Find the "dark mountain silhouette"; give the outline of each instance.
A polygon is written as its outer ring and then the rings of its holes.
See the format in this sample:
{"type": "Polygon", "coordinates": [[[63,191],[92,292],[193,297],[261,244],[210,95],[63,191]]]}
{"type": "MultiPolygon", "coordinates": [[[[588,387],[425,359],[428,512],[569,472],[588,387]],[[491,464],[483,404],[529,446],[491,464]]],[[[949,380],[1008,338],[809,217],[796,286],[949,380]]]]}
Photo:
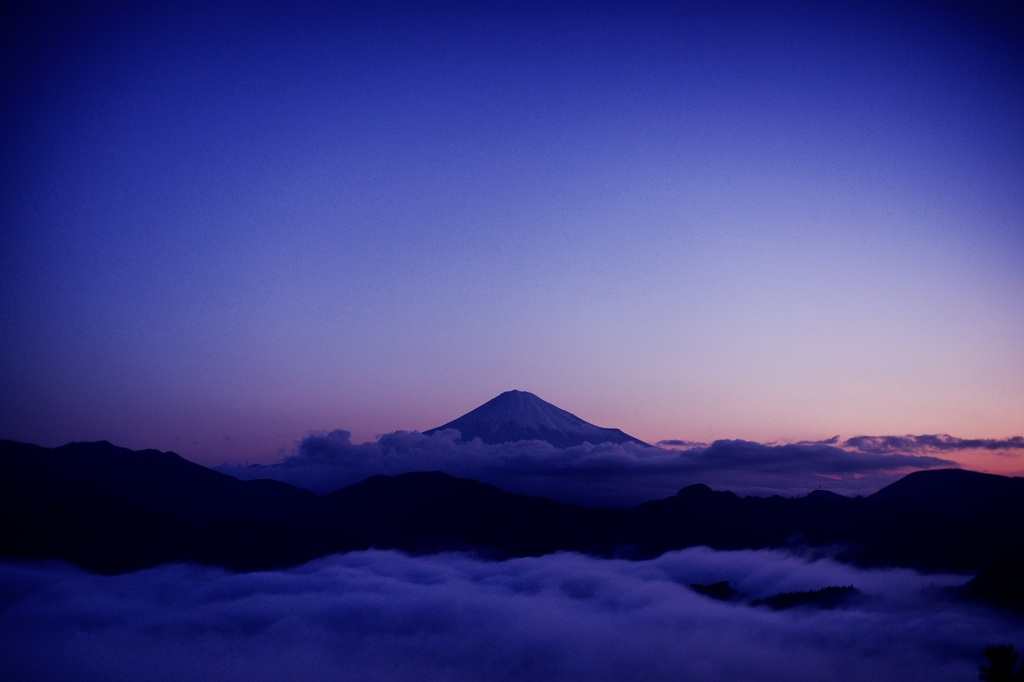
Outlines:
{"type": "Polygon", "coordinates": [[[489,485],[436,472],[374,477],[324,496],[274,481],[241,481],[190,462],[174,454],[155,451],[131,451],[105,443],[78,443],[52,449],[0,440],[0,466],[6,475],[0,479],[0,556],[67,560],[97,572],[118,573],[173,561],[192,561],[243,570],[283,567],[331,553],[377,546],[418,552],[476,548],[493,556],[537,555],[562,549],[599,552],[613,534],[621,512],[563,504],[540,498],[511,494],[489,485]]]}
{"type": "Polygon", "coordinates": [[[16,488],[4,483],[6,502],[18,501],[28,506],[42,506],[56,500],[63,501],[99,499],[128,506],[143,506],[154,511],[195,523],[208,523],[241,516],[261,520],[286,520],[308,508],[318,499],[316,494],[279,482],[268,480],[242,481],[189,461],[173,453],[154,450],[133,451],[102,441],[93,443],[73,443],[53,449],[7,442],[3,443],[7,481],[21,479],[25,485],[16,488]]]}
{"type": "Polygon", "coordinates": [[[177,455],[154,450],[132,451],[105,442],[72,444],[52,449],[0,440],[0,467],[5,475],[0,478],[0,552],[9,556],[64,559],[94,571],[114,573],[175,561],[195,561],[241,569],[252,569],[305,560],[346,547],[337,537],[321,532],[314,512],[320,496],[273,480],[244,482],[183,459],[177,455]]]}
{"type": "Polygon", "coordinates": [[[1004,555],[978,573],[964,588],[967,595],[974,599],[1012,608],[1024,613],[1024,552],[1007,551],[1004,555]]]}
{"type": "Polygon", "coordinates": [[[699,594],[720,601],[730,601],[738,597],[739,593],[728,581],[718,581],[720,582],[706,584],[692,583],[688,586],[699,594]]]}
{"type": "Polygon", "coordinates": [[[937,570],[946,569],[972,571],[981,566],[987,567],[997,563],[1016,563],[1024,554],[1024,479],[953,469],[913,472],[870,496],[869,513],[861,520],[860,537],[871,540],[865,551],[866,562],[881,556],[891,563],[937,570]]]}
{"type": "Polygon", "coordinates": [[[765,606],[777,610],[796,608],[831,609],[850,605],[863,596],[860,590],[852,586],[833,586],[822,588],[818,590],[782,593],[753,601],[752,606],[765,606]]]}
{"type": "Polygon", "coordinates": [[[509,493],[494,486],[437,472],[426,472],[391,476],[377,476],[324,496],[321,511],[348,534],[374,546],[403,549],[415,552],[479,548],[494,556],[532,556],[563,550],[607,553],[614,549],[613,540],[621,531],[624,515],[620,510],[590,508],[555,502],[544,498],[509,493]]]}
{"type": "Polygon", "coordinates": [[[836,547],[841,559],[863,565],[907,566],[923,570],[973,572],[1024,553],[1024,534],[1019,533],[1024,507],[1024,479],[995,477],[1006,482],[983,507],[958,504],[961,495],[950,479],[969,483],[965,496],[972,491],[975,477],[944,476],[942,471],[914,472],[868,498],[852,498],[816,492],[800,498],[738,496],[730,492],[713,491],[705,485],[691,485],[670,498],[646,503],[630,511],[637,520],[633,537],[638,553],[651,557],[677,547],[699,545],[728,549],[781,547],[794,544],[836,547]],[[998,516],[988,513],[992,508],[1003,510],[998,516]]]}
{"type": "Polygon", "coordinates": [[[872,496],[853,498],[816,492],[801,498],[745,497],[693,484],[673,496],[628,509],[591,508],[509,493],[491,485],[436,472],[373,477],[323,496],[270,480],[244,482],[184,460],[173,453],[128,450],[105,443],[78,443],[52,449],[0,440],[0,557],[66,560],[96,572],[119,573],[171,561],[189,561],[241,570],[284,567],[336,552],[375,547],[421,552],[468,549],[496,558],[537,555],[564,550],[639,559],[698,544],[720,549],[753,549],[809,546],[831,548],[840,559],[867,566],[894,566],[978,574],[963,594],[1019,608],[1021,568],[1024,564],[1024,480],[949,470],[913,473],[872,496]]]}
{"type": "Polygon", "coordinates": [[[527,392],[514,390],[505,392],[462,416],[441,426],[425,431],[426,436],[445,429],[457,429],[465,441],[477,438],[486,443],[495,444],[525,440],[542,440],[562,448],[575,446],[587,442],[592,444],[607,443],[635,443],[641,445],[648,445],[618,429],[598,427],[527,392]]]}
{"type": "Polygon", "coordinates": [[[1005,517],[1009,521],[1016,520],[1020,531],[1024,535],[1024,479],[1001,476],[959,469],[938,469],[917,472],[901,479],[872,495],[872,499],[912,505],[923,510],[963,517],[1005,517]]]}

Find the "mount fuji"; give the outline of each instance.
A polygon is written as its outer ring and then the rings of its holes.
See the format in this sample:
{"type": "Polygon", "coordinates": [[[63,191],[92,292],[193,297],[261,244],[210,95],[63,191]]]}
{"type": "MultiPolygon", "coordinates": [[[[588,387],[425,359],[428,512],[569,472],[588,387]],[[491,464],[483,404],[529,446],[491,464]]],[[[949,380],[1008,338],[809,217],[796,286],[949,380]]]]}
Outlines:
{"type": "Polygon", "coordinates": [[[562,448],[575,446],[588,442],[592,444],[607,443],[633,443],[649,447],[648,444],[617,429],[596,426],[526,391],[512,390],[503,393],[473,410],[454,420],[443,425],[423,432],[426,436],[447,429],[455,429],[460,432],[462,440],[467,441],[478,438],[485,443],[494,444],[526,440],[541,440],[562,448]]]}

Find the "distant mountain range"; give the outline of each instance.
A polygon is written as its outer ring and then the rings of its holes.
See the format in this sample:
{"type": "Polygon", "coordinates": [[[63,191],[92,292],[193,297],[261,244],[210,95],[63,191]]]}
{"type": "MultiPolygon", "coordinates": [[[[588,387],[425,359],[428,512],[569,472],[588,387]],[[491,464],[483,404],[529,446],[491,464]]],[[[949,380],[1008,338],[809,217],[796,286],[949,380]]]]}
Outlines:
{"type": "Polygon", "coordinates": [[[936,470],[913,473],[867,498],[849,498],[819,491],[801,498],[741,497],[694,484],[676,495],[628,509],[590,508],[508,493],[493,486],[436,472],[374,477],[323,496],[274,481],[241,481],[162,451],[129,451],[106,442],[72,444],[52,449],[0,440],[0,554],[11,559],[60,559],[103,574],[130,571],[169,562],[194,562],[242,571],[285,567],[332,553],[375,547],[420,552],[466,550],[500,558],[566,551],[639,559],[653,557],[670,550],[700,545],[721,549],[802,547],[831,547],[842,560],[869,566],[903,566],[929,571],[958,571],[978,574],[968,588],[976,597],[1024,609],[1024,480],[958,470],[936,470]]]}
{"type": "Polygon", "coordinates": [[[505,392],[462,416],[441,426],[423,432],[428,435],[447,429],[458,430],[465,441],[479,439],[485,443],[494,444],[527,440],[542,440],[562,448],[580,445],[586,442],[593,444],[608,443],[635,443],[641,445],[649,445],[617,429],[598,427],[528,392],[514,390],[505,392]]]}
{"type": "MultiPolygon", "coordinates": [[[[1024,480],[953,469],[915,472],[866,498],[849,498],[821,490],[800,498],[739,496],[700,485],[686,486],[675,495],[627,509],[586,507],[510,493],[488,484],[433,471],[374,477],[323,495],[271,480],[243,481],[186,460],[173,453],[152,450],[132,451],[105,442],[75,443],[52,449],[0,440],[0,557],[19,559],[60,559],[103,574],[130,571],[169,562],[194,562],[245,571],[289,566],[333,553],[375,547],[420,552],[464,550],[499,558],[571,551],[606,557],[649,558],[671,550],[700,545],[721,549],[754,549],[810,546],[831,549],[842,560],[869,566],[904,566],[921,570],[976,573],[968,589],[976,597],[1024,609],[1024,480]]],[[[529,393],[510,390],[455,420],[425,433],[457,428],[462,439],[498,443],[521,440],[545,440],[559,447],[610,442],[647,445],[620,430],[597,427],[529,393]]]]}

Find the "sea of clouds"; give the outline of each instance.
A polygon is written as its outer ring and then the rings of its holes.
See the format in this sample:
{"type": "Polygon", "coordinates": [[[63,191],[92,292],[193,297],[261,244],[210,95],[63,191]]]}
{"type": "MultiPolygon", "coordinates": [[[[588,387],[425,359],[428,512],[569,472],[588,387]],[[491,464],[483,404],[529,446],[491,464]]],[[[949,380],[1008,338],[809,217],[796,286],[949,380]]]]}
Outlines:
{"type": "Polygon", "coordinates": [[[850,680],[887,679],[945,681],[975,680],[986,644],[1024,643],[1024,619],[951,599],[943,588],[965,582],[965,576],[919,574],[909,570],[861,570],[825,558],[772,551],[722,552],[693,547],[648,561],[602,560],[568,553],[495,562],[455,553],[415,557],[392,551],[364,551],[332,556],[288,570],[239,574],[195,565],[169,565],[116,577],[93,575],[63,564],[0,564],[0,668],[8,679],[31,680],[424,680],[470,681],[489,680],[850,680]],[[779,593],[853,584],[864,593],[863,599],[834,610],[798,609],[779,611],[749,605],[750,600],[779,593]],[[687,585],[728,580],[744,596],[730,603],[703,597],[687,585]]]}

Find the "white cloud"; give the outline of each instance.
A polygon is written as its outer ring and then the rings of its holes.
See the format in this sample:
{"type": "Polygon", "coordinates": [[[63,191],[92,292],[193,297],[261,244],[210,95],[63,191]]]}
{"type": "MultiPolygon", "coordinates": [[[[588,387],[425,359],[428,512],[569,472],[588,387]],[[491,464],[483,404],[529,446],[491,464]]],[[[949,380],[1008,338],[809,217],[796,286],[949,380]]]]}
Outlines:
{"type": "Polygon", "coordinates": [[[407,556],[396,552],[368,551],[328,557],[288,571],[235,574],[216,569],[174,565],[113,577],[94,576],[62,565],[0,565],[0,657],[8,674],[17,679],[280,680],[302,679],[447,680],[614,680],[745,679],[752,680],[975,679],[985,644],[1024,641],[1024,622],[936,597],[933,586],[964,582],[960,576],[923,576],[907,570],[865,571],[831,561],[766,551],[720,552],[695,547],[643,562],[599,560],[569,553],[492,563],[464,555],[407,556]],[[839,584],[856,584],[869,598],[852,607],[830,611],[778,611],[707,599],[687,588],[688,583],[728,580],[749,598],[839,584]]]}
{"type": "Polygon", "coordinates": [[[517,493],[540,495],[561,501],[604,506],[630,506],[669,496],[688,485],[702,483],[743,494],[801,495],[821,487],[845,494],[871,494],[910,470],[955,466],[954,462],[934,457],[896,453],[850,452],[830,443],[808,443],[769,445],[744,441],[723,441],[682,451],[636,445],[610,443],[559,448],[542,441],[524,441],[493,445],[476,440],[460,443],[457,431],[449,430],[427,436],[417,432],[395,432],[380,437],[376,442],[354,444],[348,431],[339,430],[310,436],[300,441],[298,453],[277,464],[246,467],[225,466],[218,469],[243,479],[272,478],[320,492],[328,492],[378,474],[398,474],[413,471],[440,470],[452,475],[477,479],[517,493]]]}

